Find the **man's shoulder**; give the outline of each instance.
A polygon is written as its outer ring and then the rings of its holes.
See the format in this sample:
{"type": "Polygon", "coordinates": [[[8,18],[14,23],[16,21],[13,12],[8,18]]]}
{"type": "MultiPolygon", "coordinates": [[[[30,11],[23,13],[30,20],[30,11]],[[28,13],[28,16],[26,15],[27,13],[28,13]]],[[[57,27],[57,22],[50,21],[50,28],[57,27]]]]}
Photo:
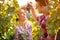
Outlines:
{"type": "Polygon", "coordinates": [[[38,13],[37,17],[44,15],[43,13],[39,14],[38,13]]]}

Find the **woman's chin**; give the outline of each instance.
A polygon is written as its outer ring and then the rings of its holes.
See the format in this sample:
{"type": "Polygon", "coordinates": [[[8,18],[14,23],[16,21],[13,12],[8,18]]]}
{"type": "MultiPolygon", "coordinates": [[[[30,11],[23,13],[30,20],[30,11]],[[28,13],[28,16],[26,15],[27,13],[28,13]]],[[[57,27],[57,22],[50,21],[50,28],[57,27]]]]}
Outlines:
{"type": "Polygon", "coordinates": [[[23,21],[27,20],[25,19],[27,18],[23,19],[21,20],[23,21]]]}

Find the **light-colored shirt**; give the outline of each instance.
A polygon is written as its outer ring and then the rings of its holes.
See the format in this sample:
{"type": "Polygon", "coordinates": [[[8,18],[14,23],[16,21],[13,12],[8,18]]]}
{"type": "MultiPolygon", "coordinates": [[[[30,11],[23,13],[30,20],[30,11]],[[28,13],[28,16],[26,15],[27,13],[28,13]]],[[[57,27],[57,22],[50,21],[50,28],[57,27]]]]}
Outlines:
{"type": "Polygon", "coordinates": [[[22,27],[24,26],[20,25],[16,26],[15,31],[15,36],[16,40],[21,40],[19,38],[19,34],[23,35],[24,34],[28,35],[27,36],[27,37],[23,39],[25,40],[32,40],[32,26],[30,22],[28,21],[27,21],[24,28],[22,27]]]}

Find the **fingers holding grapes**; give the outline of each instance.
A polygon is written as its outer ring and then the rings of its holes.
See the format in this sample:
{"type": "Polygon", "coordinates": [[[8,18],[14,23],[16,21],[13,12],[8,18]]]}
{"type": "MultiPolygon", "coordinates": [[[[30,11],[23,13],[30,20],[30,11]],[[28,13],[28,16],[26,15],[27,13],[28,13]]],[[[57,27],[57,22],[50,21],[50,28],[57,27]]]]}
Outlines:
{"type": "Polygon", "coordinates": [[[28,5],[31,9],[33,6],[32,2],[29,2],[28,5]]]}

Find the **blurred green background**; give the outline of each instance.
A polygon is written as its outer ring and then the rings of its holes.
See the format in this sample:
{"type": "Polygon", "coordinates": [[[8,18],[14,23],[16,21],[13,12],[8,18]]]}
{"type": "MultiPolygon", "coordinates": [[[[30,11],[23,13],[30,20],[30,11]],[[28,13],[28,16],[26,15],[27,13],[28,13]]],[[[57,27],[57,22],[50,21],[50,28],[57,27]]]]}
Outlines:
{"type": "MultiPolygon", "coordinates": [[[[14,36],[14,24],[18,25],[19,23],[20,22],[16,21],[16,18],[18,18],[17,12],[20,7],[17,1],[18,0],[0,0],[0,40],[14,40],[12,39],[14,36]],[[8,2],[5,2],[6,1],[8,2]]],[[[47,20],[46,25],[47,23],[48,32],[53,35],[54,33],[55,30],[57,33],[57,40],[60,40],[60,30],[59,32],[60,26],[60,4],[59,3],[60,1],[54,0],[50,0],[49,9],[50,14],[50,18],[47,20]]],[[[33,26],[32,29],[33,40],[38,40],[41,35],[43,35],[42,31],[41,33],[41,28],[40,28],[38,24],[37,26],[37,24],[34,20],[32,16],[33,15],[29,16],[29,18],[27,18],[31,21],[33,26]]],[[[27,14],[29,15],[29,13],[27,14]]]]}

